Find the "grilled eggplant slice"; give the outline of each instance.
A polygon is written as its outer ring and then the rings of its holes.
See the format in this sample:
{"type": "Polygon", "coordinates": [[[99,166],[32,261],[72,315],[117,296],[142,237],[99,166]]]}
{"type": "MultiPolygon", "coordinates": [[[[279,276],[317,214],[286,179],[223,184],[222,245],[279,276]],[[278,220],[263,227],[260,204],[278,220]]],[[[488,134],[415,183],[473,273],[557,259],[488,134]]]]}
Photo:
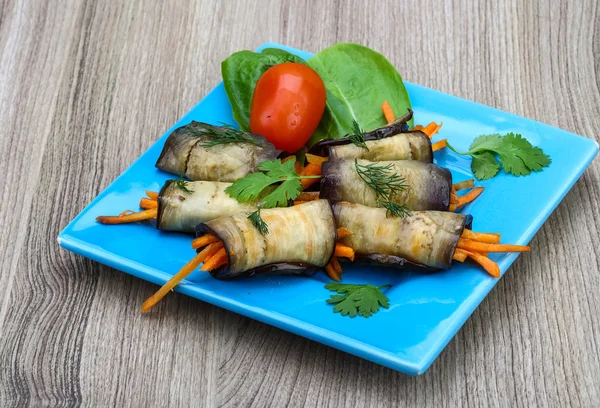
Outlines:
{"type": "Polygon", "coordinates": [[[214,278],[227,279],[243,276],[251,276],[258,273],[299,274],[312,273],[327,265],[334,253],[336,241],[336,226],[331,206],[327,200],[318,200],[292,207],[261,210],[260,215],[268,226],[269,233],[262,235],[249,219],[246,213],[225,217],[199,224],[196,229],[198,237],[209,232],[222,240],[228,256],[228,265],[210,271],[214,278]]]}
{"type": "Polygon", "coordinates": [[[170,231],[189,232],[193,233],[197,224],[225,216],[256,211],[254,206],[247,204],[241,204],[227,194],[225,190],[232,183],[203,181],[187,182],[186,187],[191,193],[185,191],[178,187],[176,181],[167,181],[159,193],[158,202],[157,229],[170,231]]]}
{"type": "MultiPolygon", "coordinates": [[[[391,165],[391,170],[406,180],[406,188],[390,198],[392,202],[404,206],[409,210],[434,210],[447,211],[449,207],[452,182],[451,172],[433,164],[407,160],[401,161],[387,161],[374,163],[366,160],[358,160],[359,166],[376,164],[383,167],[391,165]]],[[[348,201],[374,207],[380,207],[376,193],[363,180],[357,172],[354,158],[329,161],[322,164],[323,179],[321,181],[320,197],[328,199],[333,202],[348,201]]]]}
{"type": "Polygon", "coordinates": [[[399,119],[383,127],[365,133],[365,143],[368,149],[354,145],[348,137],[335,140],[324,140],[316,144],[310,149],[311,153],[319,155],[327,155],[329,160],[358,158],[373,161],[404,160],[415,160],[429,163],[433,162],[433,155],[431,142],[428,136],[421,131],[409,131],[406,122],[412,118],[412,110],[399,119]]]}
{"type": "Polygon", "coordinates": [[[183,175],[192,180],[198,180],[232,182],[257,170],[258,165],[263,161],[275,159],[281,152],[263,137],[246,133],[245,135],[255,140],[258,144],[240,142],[220,144],[210,147],[204,147],[203,143],[211,140],[211,136],[205,133],[220,134],[232,130],[194,121],[173,131],[166,141],[160,156],[156,164],[157,168],[172,174],[183,175]]]}
{"type": "Polygon", "coordinates": [[[356,254],[356,260],[375,264],[391,266],[416,265],[434,269],[446,269],[451,267],[452,259],[459,239],[465,227],[470,227],[472,217],[468,215],[436,211],[413,211],[410,216],[402,217],[386,217],[386,209],[368,207],[363,205],[345,202],[340,202],[333,205],[337,226],[346,228],[352,231],[352,235],[344,237],[340,242],[353,248],[356,254]]]}

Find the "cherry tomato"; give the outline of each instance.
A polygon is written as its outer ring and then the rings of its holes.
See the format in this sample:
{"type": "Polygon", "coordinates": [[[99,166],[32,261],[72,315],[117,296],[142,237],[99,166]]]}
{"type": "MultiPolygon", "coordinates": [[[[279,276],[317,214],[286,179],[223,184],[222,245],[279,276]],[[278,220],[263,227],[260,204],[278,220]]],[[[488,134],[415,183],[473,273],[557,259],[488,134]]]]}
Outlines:
{"type": "Polygon", "coordinates": [[[306,65],[291,62],[276,65],[268,69],[258,80],[253,95],[250,116],[250,126],[251,132],[263,136],[277,148],[292,153],[304,146],[317,127],[325,108],[326,100],[326,91],[323,81],[315,71],[306,65]]]}

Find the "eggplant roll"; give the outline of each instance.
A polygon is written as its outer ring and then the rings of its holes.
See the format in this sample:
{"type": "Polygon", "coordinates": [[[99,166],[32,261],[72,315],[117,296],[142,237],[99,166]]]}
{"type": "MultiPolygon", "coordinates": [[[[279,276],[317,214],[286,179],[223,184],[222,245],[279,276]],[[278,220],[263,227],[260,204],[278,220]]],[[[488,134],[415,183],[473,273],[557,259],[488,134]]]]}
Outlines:
{"type": "Polygon", "coordinates": [[[333,206],[337,227],[344,227],[352,231],[352,235],[343,238],[341,242],[353,248],[356,254],[356,259],[374,264],[401,266],[405,264],[413,264],[435,269],[446,269],[451,267],[452,259],[459,239],[465,227],[469,227],[472,219],[470,215],[436,211],[413,211],[410,216],[402,217],[386,217],[386,209],[368,207],[363,205],[345,202],[340,202],[333,206]]]}
{"type": "Polygon", "coordinates": [[[331,206],[327,200],[317,200],[305,204],[284,208],[264,209],[259,213],[267,225],[269,232],[263,236],[249,219],[247,212],[206,222],[198,225],[196,229],[198,237],[209,232],[223,241],[229,263],[210,272],[213,276],[220,279],[226,279],[244,276],[251,276],[258,273],[279,273],[304,274],[313,272],[327,265],[334,253],[337,235],[335,222],[331,206]]]}
{"type": "Polygon", "coordinates": [[[160,191],[158,199],[157,229],[170,231],[189,232],[193,233],[198,224],[224,216],[228,216],[243,212],[243,214],[257,210],[254,206],[247,204],[241,204],[227,194],[225,190],[232,183],[203,181],[187,182],[186,187],[191,193],[183,191],[174,181],[168,181],[160,191]]]}
{"type": "MultiPolygon", "coordinates": [[[[379,166],[392,166],[390,170],[402,177],[405,181],[406,187],[389,199],[393,202],[400,205],[406,206],[408,210],[436,210],[447,211],[449,207],[452,182],[452,177],[450,171],[430,163],[425,163],[417,161],[386,161],[374,163],[366,160],[358,160],[359,166],[375,164],[379,166]]],[[[323,162],[322,169],[323,178],[321,182],[320,197],[328,199],[333,202],[346,201],[353,202],[373,207],[380,207],[376,193],[363,180],[357,171],[354,158],[323,162]]]]}
{"type": "Polygon", "coordinates": [[[258,165],[263,161],[275,159],[280,153],[272,144],[262,137],[248,133],[246,135],[251,137],[260,144],[242,142],[221,144],[210,147],[205,147],[201,145],[210,140],[211,136],[202,134],[206,132],[222,133],[228,130],[224,128],[194,121],[173,131],[166,141],[160,156],[156,164],[157,168],[172,174],[183,175],[192,180],[199,180],[232,182],[257,170],[258,165]]]}

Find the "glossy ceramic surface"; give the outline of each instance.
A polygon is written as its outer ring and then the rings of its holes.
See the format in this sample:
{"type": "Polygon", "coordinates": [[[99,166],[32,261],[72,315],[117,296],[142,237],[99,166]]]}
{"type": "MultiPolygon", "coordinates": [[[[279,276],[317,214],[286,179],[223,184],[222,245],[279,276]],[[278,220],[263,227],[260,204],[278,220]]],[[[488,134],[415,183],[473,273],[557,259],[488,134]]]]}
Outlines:
{"type": "MultiPolygon", "coordinates": [[[[331,293],[322,287],[329,281],[323,272],[310,277],[265,276],[235,281],[218,281],[203,273],[196,272],[175,289],[180,292],[409,374],[418,375],[425,371],[497,282],[480,269],[468,264],[458,264],[448,271],[426,275],[414,271],[345,265],[344,283],[394,284],[387,292],[391,306],[370,318],[349,318],[334,314],[325,301],[331,293]]],[[[415,115],[415,123],[444,122],[443,128],[433,141],[447,137],[456,149],[466,150],[475,137],[482,134],[518,132],[549,154],[553,161],[550,167],[530,176],[518,178],[502,173],[494,179],[477,183],[486,187],[482,196],[463,210],[474,216],[473,230],[500,232],[505,243],[527,244],[596,155],[599,147],[594,141],[553,127],[416,85],[407,83],[415,115]]],[[[158,171],[154,166],[167,136],[172,130],[193,120],[211,123],[233,123],[231,108],[221,83],[153,145],[72,221],[59,235],[59,244],[69,250],[154,283],[161,285],[195,254],[190,247],[191,236],[158,231],[148,224],[133,224],[110,226],[98,224],[94,219],[99,215],[117,214],[126,209],[135,209],[145,190],[158,191],[164,182],[174,176],[158,171]]],[[[446,150],[435,153],[436,162],[452,171],[455,182],[471,178],[470,161],[446,150]]],[[[516,258],[517,254],[490,255],[499,264],[503,275],[516,258]]],[[[261,47],[281,47],[306,58],[312,54],[274,44],[266,44],[261,47]]]]}

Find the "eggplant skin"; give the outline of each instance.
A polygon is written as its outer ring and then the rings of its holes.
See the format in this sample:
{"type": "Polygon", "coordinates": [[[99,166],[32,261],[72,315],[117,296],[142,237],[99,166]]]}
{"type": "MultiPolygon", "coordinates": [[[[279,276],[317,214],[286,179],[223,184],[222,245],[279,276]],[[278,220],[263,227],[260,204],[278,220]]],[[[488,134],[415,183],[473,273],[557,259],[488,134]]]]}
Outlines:
{"type": "Polygon", "coordinates": [[[400,266],[407,264],[414,265],[420,265],[435,270],[450,268],[457,243],[465,227],[470,225],[472,218],[468,215],[437,211],[414,211],[407,217],[387,217],[385,209],[368,207],[363,205],[345,202],[340,202],[333,205],[337,226],[346,228],[352,231],[352,235],[343,238],[341,242],[354,249],[357,259],[381,265],[386,264],[400,266]]]}
{"type": "Polygon", "coordinates": [[[227,131],[222,127],[213,126],[205,123],[191,121],[191,123],[175,130],[168,137],[156,165],[156,167],[166,172],[178,175],[183,175],[192,180],[198,180],[232,182],[257,170],[259,164],[264,161],[275,159],[282,152],[261,136],[246,133],[260,144],[248,143],[231,143],[221,144],[210,147],[203,147],[202,143],[210,140],[210,136],[202,136],[201,132],[206,129],[216,133],[227,131]]]}
{"type": "Polygon", "coordinates": [[[228,257],[228,264],[210,272],[216,279],[230,279],[245,276],[251,276],[262,273],[309,274],[327,265],[333,255],[337,236],[335,221],[332,209],[327,200],[316,200],[311,202],[292,207],[268,209],[261,210],[261,216],[268,226],[269,234],[262,235],[251,222],[246,213],[225,217],[199,224],[196,228],[197,237],[209,232],[222,240],[228,257]]]}
{"type": "MultiPolygon", "coordinates": [[[[430,210],[447,211],[449,207],[452,182],[452,175],[449,171],[434,164],[415,161],[397,161],[371,162],[364,160],[358,160],[358,164],[362,166],[374,164],[381,166],[393,166],[390,170],[402,177],[405,181],[406,187],[396,195],[390,197],[390,201],[404,206],[409,210],[430,210]]],[[[333,202],[348,201],[374,207],[380,207],[378,195],[363,180],[356,170],[355,159],[340,159],[326,162],[322,164],[322,178],[319,197],[328,199],[333,202]]]]}
{"type": "Polygon", "coordinates": [[[194,233],[197,224],[215,219],[224,216],[228,216],[243,212],[250,212],[255,211],[256,207],[250,204],[242,204],[228,195],[225,190],[231,183],[205,181],[186,182],[186,186],[191,192],[190,194],[182,190],[171,180],[166,182],[159,194],[158,200],[157,229],[161,230],[194,233]]]}

